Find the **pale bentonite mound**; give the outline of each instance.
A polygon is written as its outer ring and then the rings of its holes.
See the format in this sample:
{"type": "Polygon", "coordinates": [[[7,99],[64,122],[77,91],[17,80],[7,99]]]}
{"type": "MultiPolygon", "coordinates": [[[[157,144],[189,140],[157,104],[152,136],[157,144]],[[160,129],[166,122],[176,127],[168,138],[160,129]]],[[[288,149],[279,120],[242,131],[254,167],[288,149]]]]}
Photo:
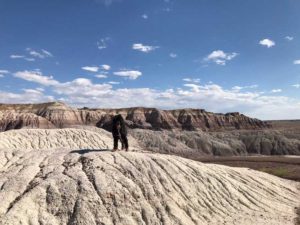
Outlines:
{"type": "MultiPolygon", "coordinates": [[[[263,173],[243,168],[234,168],[216,165],[208,165],[194,161],[174,156],[147,153],[129,152],[115,152],[95,150],[83,150],[63,148],[53,148],[49,149],[37,149],[3,148],[0,152],[0,224],[92,224],[149,225],[162,224],[166,225],[221,224],[292,224],[295,217],[295,207],[300,205],[298,183],[285,180],[263,173]]],[[[67,133],[62,136],[64,140],[68,136],[76,140],[77,135],[86,132],[94,135],[92,139],[99,134],[91,131],[71,129],[62,131],[67,133]]],[[[0,136],[2,143],[19,143],[11,141],[19,135],[29,132],[20,130],[0,136]]],[[[57,134],[64,134],[54,130],[49,134],[49,140],[57,134]]],[[[36,130],[37,137],[45,131],[36,130]]],[[[106,140],[103,135],[98,135],[102,140],[106,140]]],[[[89,141],[89,135],[83,136],[89,141]]]]}
{"type": "MultiPolygon", "coordinates": [[[[97,128],[93,127],[79,127],[82,129],[70,129],[72,128],[64,129],[35,129],[13,130],[8,131],[4,132],[0,132],[0,149],[20,149],[24,150],[43,149],[51,149],[64,148],[76,150],[77,149],[113,149],[113,143],[112,134],[102,129],[97,128]]],[[[129,137],[130,147],[132,150],[136,150],[140,148],[136,141],[133,138],[129,137]]],[[[1,158],[0,163],[1,165],[1,158]]]]}

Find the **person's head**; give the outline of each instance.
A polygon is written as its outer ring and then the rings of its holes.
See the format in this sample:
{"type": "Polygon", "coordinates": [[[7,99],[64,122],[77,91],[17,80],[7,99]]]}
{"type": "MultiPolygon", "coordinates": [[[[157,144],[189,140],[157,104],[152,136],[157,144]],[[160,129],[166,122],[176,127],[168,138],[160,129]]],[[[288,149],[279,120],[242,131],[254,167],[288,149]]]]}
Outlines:
{"type": "Polygon", "coordinates": [[[123,118],[121,114],[117,114],[119,115],[116,115],[117,120],[121,122],[122,120],[123,122],[123,118]]]}

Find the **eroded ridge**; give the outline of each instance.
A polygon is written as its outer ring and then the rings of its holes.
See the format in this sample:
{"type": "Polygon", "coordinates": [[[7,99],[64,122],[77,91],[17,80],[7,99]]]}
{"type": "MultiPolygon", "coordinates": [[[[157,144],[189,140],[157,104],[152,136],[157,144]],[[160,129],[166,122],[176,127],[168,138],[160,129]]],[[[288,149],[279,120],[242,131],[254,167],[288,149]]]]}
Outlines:
{"type": "Polygon", "coordinates": [[[50,150],[34,150],[25,152],[20,150],[2,150],[8,161],[0,168],[0,224],[126,224],[130,225],[139,224],[156,225],[191,224],[293,224],[296,215],[295,208],[300,205],[298,183],[285,180],[263,173],[247,169],[205,164],[174,156],[146,153],[128,152],[113,152],[94,151],[83,154],[65,149],[50,150]]]}

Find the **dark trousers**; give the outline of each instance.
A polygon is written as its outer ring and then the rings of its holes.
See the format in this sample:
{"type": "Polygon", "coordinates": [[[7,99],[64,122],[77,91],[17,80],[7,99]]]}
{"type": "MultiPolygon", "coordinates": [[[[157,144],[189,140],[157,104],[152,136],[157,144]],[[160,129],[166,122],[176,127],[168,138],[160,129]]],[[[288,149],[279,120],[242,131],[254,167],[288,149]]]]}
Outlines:
{"type": "Polygon", "coordinates": [[[114,136],[113,139],[114,137],[114,149],[117,149],[118,147],[118,142],[120,139],[122,146],[122,150],[123,148],[128,149],[128,140],[126,136],[120,136],[122,137],[118,136],[114,136]]]}

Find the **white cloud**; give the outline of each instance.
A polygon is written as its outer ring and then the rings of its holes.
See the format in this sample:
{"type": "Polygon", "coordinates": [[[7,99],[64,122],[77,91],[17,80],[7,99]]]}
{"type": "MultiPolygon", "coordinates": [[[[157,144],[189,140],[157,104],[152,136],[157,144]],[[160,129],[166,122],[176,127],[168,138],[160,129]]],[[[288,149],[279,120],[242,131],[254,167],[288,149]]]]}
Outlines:
{"type": "Polygon", "coordinates": [[[290,36],[286,36],[285,39],[289,41],[291,41],[295,38],[291,36],[290,36]]]}
{"type": "Polygon", "coordinates": [[[114,85],[115,84],[120,84],[120,82],[111,81],[107,83],[114,85]]]}
{"type": "Polygon", "coordinates": [[[3,74],[8,74],[10,72],[7,70],[0,70],[0,78],[2,78],[6,75],[3,74]]]}
{"type": "MultiPolygon", "coordinates": [[[[56,80],[51,76],[45,76],[38,70],[36,71],[22,71],[14,74],[15,77],[46,86],[56,97],[45,95],[43,88],[28,89],[24,89],[22,93],[15,93],[0,91],[0,98],[5,102],[31,102],[52,101],[56,98],[74,106],[103,107],[115,108],[140,106],[151,107],[155,107],[167,109],[176,108],[203,108],[208,111],[217,112],[223,112],[238,111],[252,117],[256,117],[262,119],[295,119],[300,117],[300,101],[296,99],[284,96],[265,93],[256,90],[257,85],[242,86],[235,86],[229,89],[225,89],[219,85],[211,83],[201,85],[194,83],[187,83],[182,86],[175,89],[169,89],[163,90],[147,88],[120,88],[115,89],[112,84],[118,84],[113,81],[110,83],[94,84],[91,80],[84,78],[78,78],[72,81],[62,83],[56,80]]],[[[272,93],[279,93],[278,89],[274,89],[272,93]]],[[[294,87],[300,88],[300,84],[295,84],[294,87]]],[[[125,77],[131,77],[127,73],[125,77]]],[[[131,71],[119,71],[122,72],[133,72],[131,71]]]]}
{"type": "Polygon", "coordinates": [[[22,55],[17,55],[13,54],[9,56],[11,57],[9,58],[14,59],[18,59],[26,57],[22,55]]]}
{"type": "Polygon", "coordinates": [[[165,8],[163,8],[162,11],[169,12],[173,11],[172,10],[171,8],[167,7],[165,8]]]}
{"type": "Polygon", "coordinates": [[[266,48],[270,48],[274,46],[275,46],[275,42],[269,39],[262,39],[264,40],[260,40],[259,44],[268,47],[266,48]]]}
{"type": "Polygon", "coordinates": [[[101,39],[98,43],[97,41],[97,46],[99,50],[101,50],[107,48],[107,46],[103,39],[101,39]]]}
{"type": "Polygon", "coordinates": [[[244,87],[239,86],[236,86],[232,87],[232,90],[237,91],[239,91],[243,89],[244,87]]]}
{"type": "Polygon", "coordinates": [[[205,58],[204,57],[204,61],[210,61],[214,62],[219,65],[226,65],[226,62],[231,60],[235,58],[235,57],[239,54],[234,52],[230,53],[225,53],[224,51],[220,50],[216,50],[211,53],[205,58]]]}
{"type": "Polygon", "coordinates": [[[91,72],[98,72],[99,68],[100,67],[94,66],[85,66],[81,68],[83,69],[81,70],[85,70],[91,72]]]}
{"type": "Polygon", "coordinates": [[[29,94],[33,94],[42,95],[43,93],[41,92],[44,92],[37,89],[23,89],[24,92],[29,94]]]}
{"type": "Polygon", "coordinates": [[[69,82],[63,83],[59,83],[58,85],[54,86],[54,92],[58,94],[66,96],[68,100],[72,102],[77,101],[75,102],[80,102],[83,104],[90,101],[95,100],[96,97],[105,97],[105,95],[111,91],[112,87],[110,84],[93,84],[89,79],[83,78],[78,78],[74,80],[69,82]]]}
{"type": "Polygon", "coordinates": [[[192,84],[184,84],[185,87],[190,87],[191,88],[193,92],[197,93],[201,92],[200,91],[201,86],[200,85],[192,84]]]}
{"type": "MultiPolygon", "coordinates": [[[[48,86],[57,94],[66,96],[67,101],[71,103],[75,99],[83,104],[85,102],[89,99],[90,100],[97,96],[102,96],[106,93],[111,90],[112,86],[109,84],[93,84],[90,79],[82,78],[78,78],[72,81],[62,83],[56,80],[54,80],[52,76],[46,76],[42,75],[40,71],[22,71],[14,74],[15,77],[46,86],[48,86]]],[[[42,91],[36,88],[35,94],[38,90],[40,92],[42,91]]],[[[34,91],[30,91],[31,93],[34,91]]]]}
{"type": "Polygon", "coordinates": [[[102,64],[104,65],[101,65],[101,68],[105,70],[110,70],[111,68],[111,66],[106,64],[102,64]]]}
{"type": "Polygon", "coordinates": [[[26,51],[33,57],[37,58],[42,59],[50,57],[53,57],[52,53],[51,53],[48,51],[43,49],[39,52],[30,48],[26,48],[26,51]]]}
{"type": "MultiPolygon", "coordinates": [[[[56,98],[74,106],[103,107],[115,108],[140,106],[151,107],[155,107],[167,109],[176,108],[203,108],[208,111],[217,112],[227,112],[238,111],[252,117],[256,117],[262,119],[294,119],[300,117],[300,101],[292,98],[278,95],[271,95],[265,94],[256,90],[244,90],[244,88],[234,88],[226,89],[216,84],[207,83],[209,84],[200,85],[193,83],[188,83],[181,87],[174,89],[161,90],[148,88],[122,88],[116,89],[110,84],[94,84],[91,80],[84,78],[78,78],[72,81],[61,83],[55,80],[51,77],[44,76],[39,72],[34,71],[34,75],[16,76],[26,80],[47,86],[56,94],[56,98]],[[238,89],[239,91],[233,90],[238,89]]],[[[19,94],[4,92],[0,92],[0,99],[4,99],[5,102],[34,102],[45,101],[54,97],[46,96],[41,89],[26,89],[23,93],[19,94]]],[[[251,87],[255,85],[244,86],[251,87]]]]}
{"type": "Polygon", "coordinates": [[[298,60],[296,60],[295,59],[294,64],[299,65],[300,65],[300,59],[298,60]]]}
{"type": "Polygon", "coordinates": [[[59,82],[53,79],[53,76],[45,76],[39,71],[19,71],[14,74],[14,77],[21,78],[21,79],[37,83],[41,84],[46,86],[57,85],[59,82]]]}
{"type": "Polygon", "coordinates": [[[254,85],[245,86],[244,88],[258,88],[258,85],[256,84],[252,84],[254,85]]]}
{"type": "Polygon", "coordinates": [[[41,88],[37,88],[35,89],[41,92],[44,92],[45,91],[44,88],[39,87],[41,88]]]}
{"type": "Polygon", "coordinates": [[[43,102],[54,101],[54,97],[53,96],[45,95],[37,90],[31,89],[24,89],[22,93],[18,93],[6,92],[0,90],[0,95],[1,103],[38,103],[43,102]]]}
{"type": "Polygon", "coordinates": [[[178,55],[174,53],[170,53],[169,56],[172,58],[176,58],[177,56],[178,55]]]}
{"type": "Polygon", "coordinates": [[[100,50],[106,49],[108,46],[107,42],[110,41],[110,37],[106,37],[104,38],[103,38],[98,41],[97,41],[96,45],[97,43],[97,48],[100,50]]]}
{"type": "Polygon", "coordinates": [[[274,89],[270,91],[272,92],[270,93],[278,93],[282,92],[282,89],[274,89]]]}
{"type": "Polygon", "coordinates": [[[236,86],[232,87],[232,90],[236,92],[238,92],[244,89],[253,89],[258,88],[258,85],[254,84],[255,85],[240,86],[236,86]]]}
{"type": "Polygon", "coordinates": [[[132,49],[146,53],[148,53],[155,50],[156,49],[160,47],[158,46],[152,46],[144,45],[140,43],[135,43],[137,44],[133,44],[132,49]]]}
{"type": "MultiPolygon", "coordinates": [[[[288,105],[294,101],[284,97],[277,97],[275,98],[262,96],[256,93],[233,93],[217,85],[206,85],[202,86],[193,84],[186,84],[186,87],[191,89],[168,90],[162,91],[147,88],[125,89],[108,90],[105,94],[98,96],[93,100],[89,97],[84,99],[76,99],[80,96],[70,96],[74,103],[75,102],[80,101],[86,104],[100,105],[104,107],[126,107],[141,106],[165,108],[174,108],[174,104],[178,108],[184,108],[188,107],[199,108],[204,108],[210,111],[218,112],[239,111],[257,117],[266,118],[283,118],[283,116],[292,115],[284,113],[288,113],[291,107],[288,105]],[[278,106],[278,103],[284,103],[284,105],[278,106]],[[284,114],[277,114],[283,110],[284,114]]],[[[300,108],[299,106],[294,108],[300,108]]]]}
{"type": "Polygon", "coordinates": [[[148,19],[148,15],[147,14],[143,14],[142,17],[144,19],[148,19]]]}
{"type": "Polygon", "coordinates": [[[41,52],[36,51],[30,48],[26,48],[26,50],[30,56],[28,57],[24,55],[20,55],[14,54],[10,55],[10,58],[13,59],[24,59],[24,60],[32,62],[35,61],[35,58],[43,59],[49,57],[53,57],[52,53],[49,52],[49,51],[42,49],[41,52]]]}
{"type": "Polygon", "coordinates": [[[200,83],[200,79],[198,78],[186,78],[182,79],[183,81],[188,82],[196,83],[200,83]]]}
{"type": "Polygon", "coordinates": [[[28,61],[32,62],[36,60],[33,58],[23,58],[27,61],[28,61]]]}
{"type": "Polygon", "coordinates": [[[296,88],[300,88],[300,84],[296,84],[292,85],[292,86],[296,88]]]}
{"type": "Polygon", "coordinates": [[[95,2],[104,4],[106,6],[110,6],[112,3],[117,2],[122,2],[122,0],[95,0],[95,2]]]}
{"type": "Polygon", "coordinates": [[[8,74],[10,72],[7,70],[0,70],[0,74],[8,74]]]}
{"type": "Polygon", "coordinates": [[[46,50],[42,49],[42,51],[44,54],[45,55],[49,57],[53,57],[53,54],[46,50]]]}
{"type": "Polygon", "coordinates": [[[34,57],[41,58],[42,59],[46,57],[42,54],[33,50],[28,53],[34,57]]]}
{"type": "Polygon", "coordinates": [[[114,76],[115,75],[123,77],[127,77],[132,80],[134,80],[138,78],[138,77],[142,75],[142,72],[134,70],[123,70],[125,71],[114,72],[114,76]]]}
{"type": "Polygon", "coordinates": [[[100,78],[107,78],[107,75],[102,74],[98,74],[96,75],[95,76],[95,77],[100,78]]]}

